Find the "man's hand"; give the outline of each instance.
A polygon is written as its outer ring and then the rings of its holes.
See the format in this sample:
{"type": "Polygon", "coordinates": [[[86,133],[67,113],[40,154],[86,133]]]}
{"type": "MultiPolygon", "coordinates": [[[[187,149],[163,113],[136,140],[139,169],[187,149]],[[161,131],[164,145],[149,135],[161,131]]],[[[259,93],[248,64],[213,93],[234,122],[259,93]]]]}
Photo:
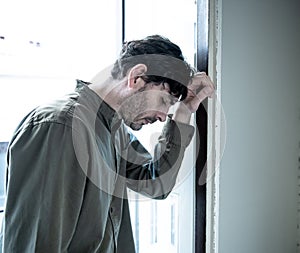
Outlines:
{"type": "Polygon", "coordinates": [[[180,122],[185,123],[189,123],[190,119],[192,113],[196,112],[198,108],[202,101],[208,97],[212,97],[214,93],[215,89],[214,85],[210,78],[207,76],[205,72],[199,72],[194,75],[194,76],[192,80],[188,86],[188,92],[187,96],[183,102],[181,102],[176,111],[174,114],[173,119],[180,122]]]}
{"type": "Polygon", "coordinates": [[[214,85],[209,76],[207,76],[205,72],[199,72],[194,75],[194,76],[191,82],[188,86],[188,94],[186,98],[183,102],[187,107],[190,111],[192,113],[196,112],[198,108],[202,101],[208,97],[210,97],[211,98],[214,93],[215,90],[214,85]]]}

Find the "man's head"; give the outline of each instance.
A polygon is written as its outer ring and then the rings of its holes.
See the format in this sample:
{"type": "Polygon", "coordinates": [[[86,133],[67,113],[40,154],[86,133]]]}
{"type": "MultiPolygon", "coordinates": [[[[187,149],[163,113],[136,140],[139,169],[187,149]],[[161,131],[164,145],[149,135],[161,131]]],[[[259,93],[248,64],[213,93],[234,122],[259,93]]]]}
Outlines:
{"type": "Polygon", "coordinates": [[[119,58],[115,63],[111,72],[112,78],[116,80],[128,79],[129,86],[133,87],[136,91],[134,95],[127,99],[120,108],[119,112],[127,125],[136,130],[140,129],[144,124],[151,123],[157,120],[164,121],[166,117],[168,109],[175,101],[184,100],[187,95],[187,85],[191,79],[193,74],[192,68],[186,63],[179,47],[166,38],[158,35],[149,36],[144,39],[131,41],[124,43],[119,58]]]}

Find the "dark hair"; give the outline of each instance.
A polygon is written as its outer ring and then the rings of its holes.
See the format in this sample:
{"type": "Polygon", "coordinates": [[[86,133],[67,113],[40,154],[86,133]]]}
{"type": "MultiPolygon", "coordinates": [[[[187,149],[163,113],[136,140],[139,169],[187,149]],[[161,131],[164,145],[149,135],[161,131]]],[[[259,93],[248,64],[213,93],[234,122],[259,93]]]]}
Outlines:
{"type": "Polygon", "coordinates": [[[119,80],[126,76],[128,70],[137,64],[142,63],[147,66],[147,72],[141,77],[147,82],[145,83],[152,82],[159,84],[165,82],[169,84],[171,93],[178,98],[181,96],[181,100],[184,100],[187,95],[187,85],[193,75],[193,70],[187,62],[185,61],[180,48],[168,39],[159,35],[152,35],[140,40],[135,40],[124,43],[119,58],[115,63],[111,72],[112,77],[119,80]]]}

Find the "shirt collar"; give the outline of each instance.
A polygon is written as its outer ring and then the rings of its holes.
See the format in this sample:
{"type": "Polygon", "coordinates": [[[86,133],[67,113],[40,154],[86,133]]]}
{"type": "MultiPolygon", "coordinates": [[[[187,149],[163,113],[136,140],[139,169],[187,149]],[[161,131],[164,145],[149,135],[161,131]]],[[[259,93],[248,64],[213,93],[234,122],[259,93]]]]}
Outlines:
{"type": "Polygon", "coordinates": [[[84,103],[86,104],[93,110],[97,113],[97,117],[98,117],[102,118],[102,120],[106,121],[110,129],[115,129],[119,127],[122,121],[119,117],[115,110],[108,104],[97,94],[91,89],[87,86],[91,83],[80,80],[77,79],[76,91],[80,93],[85,99],[84,103]]]}

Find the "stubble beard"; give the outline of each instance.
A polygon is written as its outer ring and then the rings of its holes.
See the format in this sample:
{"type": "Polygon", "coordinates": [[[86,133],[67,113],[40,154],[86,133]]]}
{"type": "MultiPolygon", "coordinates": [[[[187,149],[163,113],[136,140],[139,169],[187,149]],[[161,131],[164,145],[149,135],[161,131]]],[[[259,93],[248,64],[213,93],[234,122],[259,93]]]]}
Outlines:
{"type": "Polygon", "coordinates": [[[133,122],[137,119],[140,119],[139,115],[143,115],[144,112],[146,112],[146,108],[147,100],[143,93],[141,92],[142,93],[137,93],[131,97],[121,104],[119,112],[118,112],[121,117],[124,121],[124,123],[132,129],[136,131],[140,130],[142,128],[143,124],[133,122]]]}

